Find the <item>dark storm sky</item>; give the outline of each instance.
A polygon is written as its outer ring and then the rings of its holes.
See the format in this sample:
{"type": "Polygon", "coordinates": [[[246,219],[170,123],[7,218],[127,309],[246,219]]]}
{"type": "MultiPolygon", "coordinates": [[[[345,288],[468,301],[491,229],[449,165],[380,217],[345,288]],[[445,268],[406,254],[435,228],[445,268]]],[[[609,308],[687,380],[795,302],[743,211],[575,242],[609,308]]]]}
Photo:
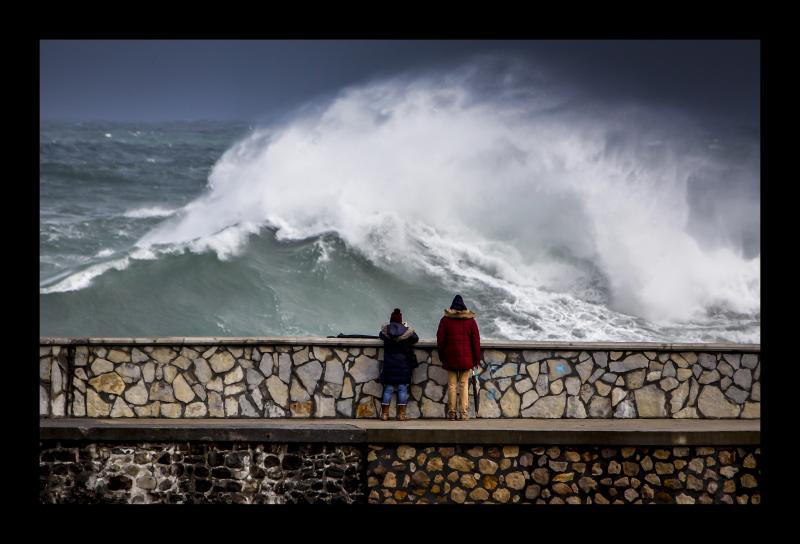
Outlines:
{"type": "Polygon", "coordinates": [[[255,120],[271,118],[316,97],[372,78],[418,68],[453,66],[477,54],[511,55],[536,62],[558,78],[598,98],[627,101],[679,109],[696,118],[737,127],[759,129],[760,44],[756,41],[41,41],[40,46],[40,114],[42,119],[151,121],[174,120],[255,120]]]}

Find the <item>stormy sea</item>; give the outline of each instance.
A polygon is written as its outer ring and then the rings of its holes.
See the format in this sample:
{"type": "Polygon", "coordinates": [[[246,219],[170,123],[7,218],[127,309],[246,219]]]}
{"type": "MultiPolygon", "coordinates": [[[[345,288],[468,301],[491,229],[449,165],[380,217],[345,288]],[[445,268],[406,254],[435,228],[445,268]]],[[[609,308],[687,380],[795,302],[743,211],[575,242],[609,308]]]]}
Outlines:
{"type": "Polygon", "coordinates": [[[759,343],[760,339],[760,247],[758,186],[759,138],[748,131],[717,131],[676,114],[628,104],[598,104],[556,92],[546,82],[510,76],[491,80],[465,69],[444,74],[389,78],[348,88],[265,122],[40,122],[40,334],[50,336],[215,336],[375,334],[396,306],[422,338],[433,338],[442,311],[458,293],[476,314],[484,339],[759,343]]]}

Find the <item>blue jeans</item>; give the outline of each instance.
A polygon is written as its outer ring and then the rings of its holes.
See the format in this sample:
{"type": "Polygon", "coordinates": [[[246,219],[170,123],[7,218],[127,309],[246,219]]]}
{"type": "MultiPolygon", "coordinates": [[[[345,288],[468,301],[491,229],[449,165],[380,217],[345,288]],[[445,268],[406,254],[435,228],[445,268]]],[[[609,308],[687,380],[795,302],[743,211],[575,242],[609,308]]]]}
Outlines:
{"type": "Polygon", "coordinates": [[[400,384],[396,386],[392,384],[385,384],[384,387],[382,401],[383,404],[390,404],[392,395],[395,387],[397,387],[398,405],[403,405],[407,404],[408,398],[408,384],[400,384]]]}

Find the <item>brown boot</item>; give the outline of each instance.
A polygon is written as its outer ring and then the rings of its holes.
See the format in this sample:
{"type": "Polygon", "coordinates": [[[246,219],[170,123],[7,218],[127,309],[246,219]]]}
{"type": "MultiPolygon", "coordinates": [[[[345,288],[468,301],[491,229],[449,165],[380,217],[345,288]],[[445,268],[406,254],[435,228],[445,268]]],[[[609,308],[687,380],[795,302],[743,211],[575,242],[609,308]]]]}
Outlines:
{"type": "Polygon", "coordinates": [[[389,411],[390,405],[388,404],[382,404],[381,407],[381,417],[380,415],[381,420],[386,421],[389,419],[389,411]]]}
{"type": "Polygon", "coordinates": [[[449,408],[448,411],[448,420],[456,420],[457,414],[456,410],[451,408],[449,408]]]}
{"type": "Polygon", "coordinates": [[[396,419],[401,421],[405,421],[408,419],[406,413],[406,405],[398,404],[397,407],[397,414],[396,419]]]}

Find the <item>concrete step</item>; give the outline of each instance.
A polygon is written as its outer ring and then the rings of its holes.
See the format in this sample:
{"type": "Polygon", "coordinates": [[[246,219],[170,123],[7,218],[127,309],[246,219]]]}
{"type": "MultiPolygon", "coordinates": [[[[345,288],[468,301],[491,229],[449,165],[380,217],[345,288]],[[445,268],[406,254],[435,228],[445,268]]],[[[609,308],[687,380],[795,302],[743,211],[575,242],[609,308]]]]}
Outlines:
{"type": "Polygon", "coordinates": [[[640,445],[665,446],[720,446],[760,444],[760,420],[721,419],[717,420],[667,419],[480,419],[465,421],[432,420],[386,421],[375,419],[195,419],[189,420],[143,419],[40,418],[40,440],[150,441],[233,441],[289,443],[367,443],[474,444],[640,445]]]}

